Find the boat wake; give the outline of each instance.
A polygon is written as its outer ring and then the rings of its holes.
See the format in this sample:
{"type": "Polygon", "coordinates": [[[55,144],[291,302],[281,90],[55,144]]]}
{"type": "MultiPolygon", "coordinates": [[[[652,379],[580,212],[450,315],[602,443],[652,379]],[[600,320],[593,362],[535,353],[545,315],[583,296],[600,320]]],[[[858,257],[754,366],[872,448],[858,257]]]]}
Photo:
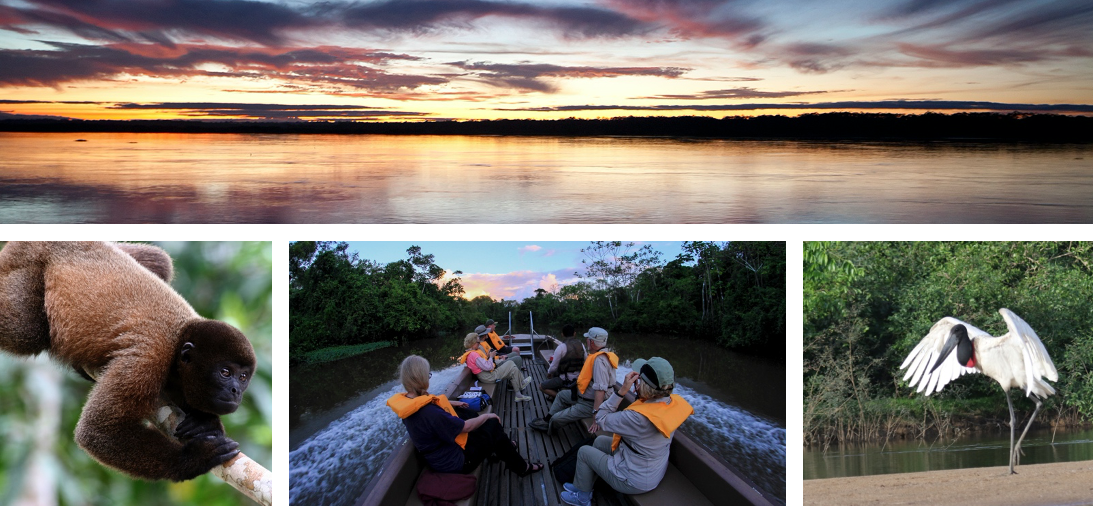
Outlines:
{"type": "MultiPolygon", "coordinates": [[[[406,433],[403,425],[386,405],[387,398],[396,393],[403,392],[404,388],[399,384],[386,393],[380,394],[332,423],[326,428],[308,439],[289,455],[290,461],[289,485],[290,489],[290,503],[295,505],[316,504],[339,506],[353,505],[363,492],[372,476],[376,473],[393,450],[394,446],[406,433]]],[[[432,373],[430,392],[441,392],[456,378],[463,367],[454,366],[432,373]]]]}
{"type": "MultiPolygon", "coordinates": [[[[677,384],[673,392],[685,398],[696,411],[681,427],[696,441],[712,453],[719,456],[753,481],[756,485],[777,498],[784,504],[786,495],[786,429],[774,423],[735,406],[730,405],[698,392],[681,384],[677,384]]],[[[618,381],[622,382],[631,369],[620,364],[617,374],[618,381]]]]}

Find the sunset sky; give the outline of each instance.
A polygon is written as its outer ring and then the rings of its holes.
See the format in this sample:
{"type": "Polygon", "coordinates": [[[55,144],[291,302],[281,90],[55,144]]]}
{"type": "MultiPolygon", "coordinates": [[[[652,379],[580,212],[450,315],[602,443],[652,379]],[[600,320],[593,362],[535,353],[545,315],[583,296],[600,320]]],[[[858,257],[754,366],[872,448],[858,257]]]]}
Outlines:
{"type": "Polygon", "coordinates": [[[112,118],[437,120],[441,119],[603,117],[638,115],[715,115],[794,114],[835,110],[904,112],[977,110],[1093,113],[1093,3],[1088,0],[830,0],[825,2],[798,0],[387,0],[383,1],[217,0],[0,0],[0,120],[15,115],[112,118]]]}
{"type": "MultiPolygon", "coordinates": [[[[495,299],[520,300],[534,295],[537,288],[553,291],[559,287],[579,281],[574,272],[585,273],[581,260],[587,258],[580,250],[589,246],[590,242],[557,242],[553,241],[529,242],[401,242],[377,241],[373,242],[350,242],[349,251],[358,253],[359,257],[384,264],[409,258],[405,250],[414,245],[421,246],[423,254],[433,254],[435,263],[450,273],[456,270],[462,270],[461,279],[468,299],[485,294],[495,299]]],[[[634,250],[648,243],[660,253],[661,262],[673,261],[682,251],[682,244],[678,242],[635,242],[634,250]]]]}

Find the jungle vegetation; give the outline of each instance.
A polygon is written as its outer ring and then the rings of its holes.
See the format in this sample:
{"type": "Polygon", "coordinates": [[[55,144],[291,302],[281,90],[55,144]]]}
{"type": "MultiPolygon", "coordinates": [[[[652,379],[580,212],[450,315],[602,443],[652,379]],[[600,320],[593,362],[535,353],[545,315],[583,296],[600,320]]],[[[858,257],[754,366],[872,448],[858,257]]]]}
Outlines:
{"type": "Polygon", "coordinates": [[[417,246],[409,248],[405,259],[383,265],[348,251],[348,243],[300,242],[290,243],[290,357],[294,363],[307,362],[317,350],[393,340],[400,347],[409,340],[470,332],[489,317],[499,321],[499,333],[506,330],[509,311],[513,316],[516,333],[527,333],[529,312],[533,313],[535,328],[540,333],[557,332],[566,323],[581,328],[600,326],[614,332],[652,333],[712,340],[725,347],[782,359],[785,355],[785,242],[687,242],[678,258],[664,260],[650,246],[636,247],[630,243],[599,241],[586,247],[581,281],[552,291],[542,289],[522,301],[493,299],[487,295],[466,299],[457,270],[446,277],[448,271],[417,246]]]}
{"type": "MultiPolygon", "coordinates": [[[[1036,422],[1042,426],[1084,425],[1093,418],[1093,243],[1061,242],[805,242],[804,247],[803,299],[804,311],[804,442],[814,444],[907,437],[923,438],[972,430],[1008,430],[1009,418],[1004,394],[997,384],[982,374],[967,375],[947,385],[943,391],[928,398],[909,389],[898,366],[934,324],[946,315],[961,319],[997,337],[1008,331],[997,309],[1007,307],[1028,322],[1042,340],[1060,373],[1055,396],[1048,398],[1036,422]]],[[[1034,404],[1017,391],[1011,393],[1020,424],[1024,424],[1034,404]]]]}

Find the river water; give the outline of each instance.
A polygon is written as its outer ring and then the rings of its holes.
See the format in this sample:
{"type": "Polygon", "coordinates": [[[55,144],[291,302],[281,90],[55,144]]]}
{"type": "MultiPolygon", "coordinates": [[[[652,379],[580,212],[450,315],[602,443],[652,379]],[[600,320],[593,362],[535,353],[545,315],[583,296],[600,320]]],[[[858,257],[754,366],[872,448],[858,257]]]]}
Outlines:
{"type": "MultiPolygon", "coordinates": [[[[369,478],[391,452],[393,445],[406,431],[385,405],[387,397],[403,390],[395,379],[398,361],[413,352],[427,357],[434,370],[430,391],[439,392],[457,376],[461,367],[450,366],[459,347],[456,338],[415,341],[402,350],[391,348],[331,363],[290,369],[290,499],[293,504],[351,505],[365,489],[369,478]]],[[[610,343],[620,356],[619,381],[630,371],[627,360],[660,355],[672,362],[678,380],[677,390],[697,411],[683,426],[698,442],[730,462],[766,490],[784,501],[786,496],[785,439],[785,365],[740,355],[704,342],[645,335],[612,334],[610,343]]]]}
{"type": "MultiPolygon", "coordinates": [[[[956,440],[920,441],[899,441],[895,442],[846,445],[829,448],[826,453],[818,448],[805,448],[804,453],[804,479],[843,477],[981,467],[1009,466],[1009,435],[1008,431],[964,436],[956,440]]],[[[1023,455],[1019,465],[1088,460],[1093,460],[1093,430],[1045,430],[1029,431],[1022,444],[1023,455]]]]}
{"type": "Polygon", "coordinates": [[[606,138],[427,136],[58,133],[0,133],[0,223],[617,223],[1093,223],[1093,145],[1050,145],[963,143],[748,141],[654,138],[606,138]]]}

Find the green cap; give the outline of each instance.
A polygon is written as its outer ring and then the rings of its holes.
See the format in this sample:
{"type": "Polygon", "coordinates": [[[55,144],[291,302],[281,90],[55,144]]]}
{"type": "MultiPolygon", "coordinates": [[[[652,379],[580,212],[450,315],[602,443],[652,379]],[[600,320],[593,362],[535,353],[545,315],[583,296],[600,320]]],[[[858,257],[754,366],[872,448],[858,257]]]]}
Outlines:
{"type": "Polygon", "coordinates": [[[666,359],[659,357],[653,357],[647,360],[643,359],[638,359],[631,363],[633,370],[638,372],[642,380],[655,388],[660,389],[674,384],[674,371],[671,365],[666,359]]]}

